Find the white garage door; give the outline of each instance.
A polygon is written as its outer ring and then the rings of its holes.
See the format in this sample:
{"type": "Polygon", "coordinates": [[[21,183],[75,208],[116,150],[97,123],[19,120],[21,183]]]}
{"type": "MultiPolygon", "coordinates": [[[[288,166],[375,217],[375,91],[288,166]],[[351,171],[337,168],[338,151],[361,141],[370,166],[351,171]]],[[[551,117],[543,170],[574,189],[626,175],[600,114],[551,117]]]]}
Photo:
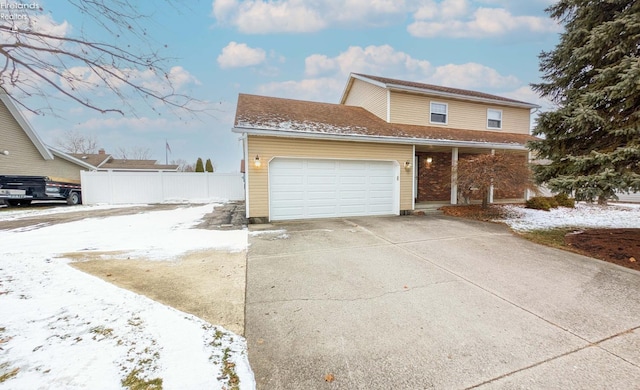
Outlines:
{"type": "Polygon", "coordinates": [[[399,183],[397,179],[397,168],[393,162],[374,161],[274,158],[269,165],[270,215],[270,220],[279,220],[374,215],[399,214],[399,183]]]}

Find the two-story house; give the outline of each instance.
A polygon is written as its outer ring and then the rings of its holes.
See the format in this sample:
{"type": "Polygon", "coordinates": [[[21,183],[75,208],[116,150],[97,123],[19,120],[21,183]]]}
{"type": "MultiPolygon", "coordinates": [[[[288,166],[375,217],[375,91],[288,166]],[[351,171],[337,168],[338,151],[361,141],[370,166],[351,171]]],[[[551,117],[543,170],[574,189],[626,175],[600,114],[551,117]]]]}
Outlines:
{"type": "MultiPolygon", "coordinates": [[[[515,159],[529,159],[526,144],[530,139],[530,114],[536,105],[490,94],[359,74],[351,74],[339,104],[323,103],[240,94],[233,131],[243,135],[245,159],[248,163],[245,175],[247,217],[254,219],[278,220],[369,215],[397,215],[411,212],[423,204],[457,204],[460,197],[455,178],[458,159],[472,154],[487,153],[508,153],[515,159]]],[[[524,200],[525,190],[509,194],[494,187],[488,197],[493,201],[524,200]]]]}

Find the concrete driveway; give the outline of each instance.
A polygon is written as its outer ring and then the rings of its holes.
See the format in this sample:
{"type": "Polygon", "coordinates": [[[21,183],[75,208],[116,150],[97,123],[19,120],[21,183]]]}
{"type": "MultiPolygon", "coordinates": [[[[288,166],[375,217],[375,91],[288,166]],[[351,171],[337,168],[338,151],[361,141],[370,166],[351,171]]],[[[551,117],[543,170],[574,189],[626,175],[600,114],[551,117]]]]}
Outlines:
{"type": "Polygon", "coordinates": [[[594,388],[637,389],[640,383],[640,273],[600,261],[530,243],[514,236],[503,226],[438,216],[374,217],[252,225],[247,270],[246,328],[249,356],[259,389],[452,389],[473,388],[490,389],[537,388],[590,389],[594,388]]]}

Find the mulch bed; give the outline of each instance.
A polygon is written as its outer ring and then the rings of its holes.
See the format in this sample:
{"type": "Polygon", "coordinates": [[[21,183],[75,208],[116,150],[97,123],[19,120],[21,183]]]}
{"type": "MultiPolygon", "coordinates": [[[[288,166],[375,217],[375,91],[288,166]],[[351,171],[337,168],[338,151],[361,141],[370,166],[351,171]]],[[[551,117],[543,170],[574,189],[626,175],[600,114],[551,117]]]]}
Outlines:
{"type": "Polygon", "coordinates": [[[610,262],[633,269],[640,271],[640,229],[588,229],[578,232],[565,235],[565,243],[575,249],[589,256],[610,262]]]}

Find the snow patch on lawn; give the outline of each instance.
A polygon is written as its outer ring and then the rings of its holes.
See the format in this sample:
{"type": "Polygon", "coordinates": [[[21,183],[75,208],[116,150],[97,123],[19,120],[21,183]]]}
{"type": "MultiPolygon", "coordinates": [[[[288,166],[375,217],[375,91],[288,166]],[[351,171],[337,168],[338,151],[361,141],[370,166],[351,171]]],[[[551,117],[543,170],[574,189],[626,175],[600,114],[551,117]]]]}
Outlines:
{"type": "Polygon", "coordinates": [[[558,207],[548,211],[529,209],[522,206],[509,205],[501,206],[507,211],[508,217],[499,221],[507,224],[516,231],[525,231],[565,227],[594,228],[640,228],[640,206],[629,204],[614,204],[605,206],[583,203],[577,203],[575,208],[558,207]]]}
{"type": "Polygon", "coordinates": [[[247,248],[247,231],[240,230],[216,231],[190,228],[198,224],[203,215],[213,211],[214,204],[139,214],[116,216],[105,218],[89,218],[71,223],[58,224],[41,228],[32,226],[3,232],[2,241],[6,241],[0,250],[6,252],[41,253],[44,247],[48,253],[55,253],[105,251],[123,251],[130,252],[132,257],[143,257],[147,259],[164,260],[173,259],[186,252],[213,248],[232,251],[241,251],[247,248]]]}
{"type": "Polygon", "coordinates": [[[205,249],[246,250],[247,244],[247,231],[216,231],[191,229],[207,213],[212,211],[213,205],[101,218],[93,218],[56,225],[0,232],[0,375],[9,374],[9,378],[0,384],[0,389],[54,388],[59,389],[122,389],[125,378],[143,380],[161,379],[164,389],[222,389],[231,387],[233,379],[222,374],[223,365],[232,366],[240,380],[240,389],[255,389],[255,382],[247,357],[245,340],[232,332],[129,291],[120,288],[70,267],[67,260],[55,257],[62,253],[80,251],[125,251],[136,257],[170,260],[190,250],[205,249]]]}
{"type": "Polygon", "coordinates": [[[74,212],[85,212],[97,210],[105,210],[119,208],[140,207],[149,206],[147,205],[134,204],[112,205],[106,205],[93,205],[89,206],[85,205],[69,206],[64,206],[62,205],[44,208],[30,207],[32,208],[3,208],[0,214],[0,221],[18,220],[19,219],[46,215],[67,213],[74,212]]]}

